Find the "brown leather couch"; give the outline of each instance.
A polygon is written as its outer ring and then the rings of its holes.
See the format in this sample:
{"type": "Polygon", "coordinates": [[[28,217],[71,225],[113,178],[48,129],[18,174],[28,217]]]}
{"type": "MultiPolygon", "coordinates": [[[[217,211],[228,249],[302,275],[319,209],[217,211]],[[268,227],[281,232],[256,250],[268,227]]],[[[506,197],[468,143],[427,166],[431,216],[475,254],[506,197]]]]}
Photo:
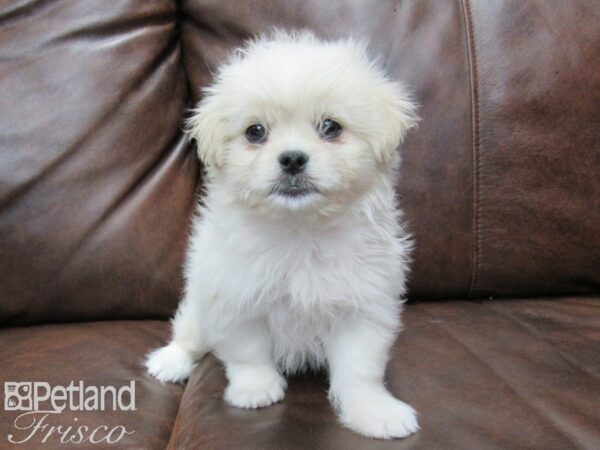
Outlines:
{"type": "Polygon", "coordinates": [[[49,415],[44,434],[28,422],[14,423],[20,412],[4,410],[0,413],[0,448],[283,449],[392,449],[600,448],[600,3],[596,0],[400,0],[396,1],[256,0],[5,0],[0,3],[0,375],[0,382],[44,381],[56,386],[81,381],[95,386],[135,383],[136,411],[69,411],[49,415]],[[396,345],[387,375],[389,389],[419,410],[422,431],[406,439],[388,442],[365,439],[339,426],[326,400],[326,383],[322,374],[292,378],[285,401],[258,412],[226,407],[221,397],[225,382],[221,365],[211,356],[201,362],[185,386],[163,385],[146,376],[141,361],[147,351],[165,343],[182,284],[181,267],[192,211],[203,180],[193,147],[182,134],[181,123],[220,60],[244,39],[272,26],[309,27],[324,36],[367,35],[390,73],[410,86],[421,105],[422,124],[407,139],[398,189],[416,245],[404,331],[396,345]],[[114,444],[62,443],[56,431],[41,443],[50,426],[124,427],[131,432],[114,444]],[[8,439],[21,439],[36,430],[30,441],[13,446],[8,439]]]}

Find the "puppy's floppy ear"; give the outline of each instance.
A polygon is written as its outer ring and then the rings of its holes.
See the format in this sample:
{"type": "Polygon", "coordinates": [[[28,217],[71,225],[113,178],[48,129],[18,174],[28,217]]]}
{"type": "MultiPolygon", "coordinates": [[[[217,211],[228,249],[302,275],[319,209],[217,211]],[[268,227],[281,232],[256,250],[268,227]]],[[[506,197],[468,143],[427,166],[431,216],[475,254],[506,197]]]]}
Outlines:
{"type": "Polygon", "coordinates": [[[217,96],[213,90],[209,88],[204,91],[204,97],[193,111],[193,115],[186,121],[185,128],[187,133],[197,142],[198,156],[206,165],[221,168],[224,163],[223,149],[225,142],[225,136],[226,118],[217,96]]]}
{"type": "Polygon", "coordinates": [[[379,136],[373,147],[374,152],[378,162],[386,164],[391,160],[398,146],[403,140],[409,130],[415,127],[418,123],[419,119],[416,112],[417,106],[410,98],[403,88],[399,83],[385,80],[377,87],[376,92],[379,102],[379,123],[382,128],[379,132],[379,136]]]}

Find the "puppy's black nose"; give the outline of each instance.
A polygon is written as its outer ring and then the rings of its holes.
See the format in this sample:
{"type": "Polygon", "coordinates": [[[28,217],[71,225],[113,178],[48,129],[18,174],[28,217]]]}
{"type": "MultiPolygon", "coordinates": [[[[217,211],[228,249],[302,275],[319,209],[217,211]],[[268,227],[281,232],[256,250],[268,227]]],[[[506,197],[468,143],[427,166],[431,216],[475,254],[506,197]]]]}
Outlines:
{"type": "Polygon", "coordinates": [[[280,154],[278,160],[283,171],[288,174],[293,175],[297,174],[303,171],[310,157],[303,152],[294,150],[292,151],[285,151],[280,154]]]}

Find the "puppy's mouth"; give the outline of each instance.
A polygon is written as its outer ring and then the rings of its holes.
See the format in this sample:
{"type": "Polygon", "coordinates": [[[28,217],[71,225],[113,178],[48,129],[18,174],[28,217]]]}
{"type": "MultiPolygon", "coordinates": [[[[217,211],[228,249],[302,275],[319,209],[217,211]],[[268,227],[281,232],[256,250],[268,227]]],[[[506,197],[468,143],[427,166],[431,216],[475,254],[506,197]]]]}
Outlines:
{"type": "Polygon", "coordinates": [[[304,175],[294,175],[292,176],[283,176],[275,183],[271,191],[271,194],[290,198],[298,198],[319,192],[319,191],[312,181],[304,175]]]}

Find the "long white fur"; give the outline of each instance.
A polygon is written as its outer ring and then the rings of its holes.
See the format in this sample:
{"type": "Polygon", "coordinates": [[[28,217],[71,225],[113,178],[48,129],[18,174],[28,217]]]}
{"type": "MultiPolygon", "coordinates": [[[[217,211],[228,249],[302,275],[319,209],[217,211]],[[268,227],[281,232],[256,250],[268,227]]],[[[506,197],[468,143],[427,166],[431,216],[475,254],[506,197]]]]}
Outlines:
{"type": "Polygon", "coordinates": [[[173,342],[149,355],[146,363],[150,373],[162,381],[182,382],[189,376],[196,361],[210,351],[223,361],[229,381],[224,400],[237,407],[259,408],[281,400],[287,385],[282,375],[315,366],[329,369],[331,400],[343,424],[363,435],[381,438],[403,437],[419,429],[413,408],[394,398],[384,387],[384,373],[392,344],[398,334],[411,242],[402,227],[394,191],[399,161],[397,147],[408,130],[417,123],[415,107],[401,85],[387,78],[369,58],[365,44],[351,40],[323,41],[308,32],[289,33],[277,31],[245,44],[217,73],[214,84],[206,90],[189,124],[190,133],[198,141],[200,158],[205,162],[209,181],[206,196],[194,222],[185,271],[186,291],[173,322],[173,342]],[[310,156],[306,172],[320,191],[298,199],[271,193],[281,171],[277,158],[283,150],[301,150],[310,156]],[[323,118],[332,118],[344,126],[340,137],[330,142],[321,138],[315,129],[323,118]],[[264,145],[249,144],[244,129],[255,123],[264,124],[270,133],[264,145]]]}

